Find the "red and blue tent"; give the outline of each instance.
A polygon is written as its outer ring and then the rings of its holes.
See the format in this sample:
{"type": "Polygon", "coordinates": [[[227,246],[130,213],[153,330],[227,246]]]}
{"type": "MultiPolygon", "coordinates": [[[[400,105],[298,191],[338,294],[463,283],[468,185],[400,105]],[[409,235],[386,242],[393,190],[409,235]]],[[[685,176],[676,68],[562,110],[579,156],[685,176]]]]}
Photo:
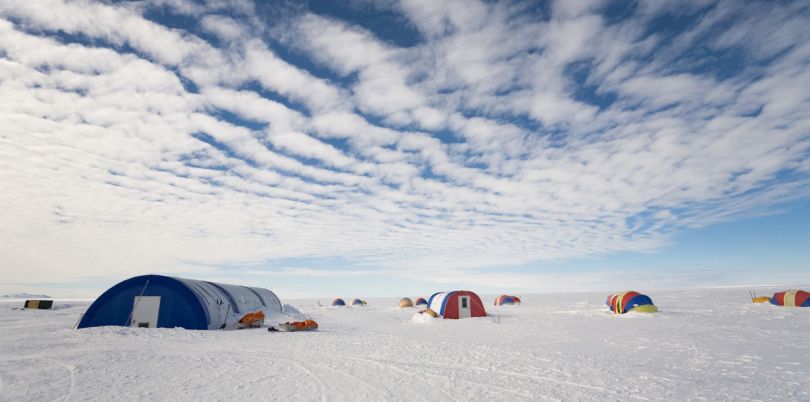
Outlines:
{"type": "Polygon", "coordinates": [[[344,300],[340,298],[336,298],[332,303],[332,306],[345,306],[346,304],[344,300]]]}
{"type": "Polygon", "coordinates": [[[774,293],[774,294],[770,301],[773,304],[778,306],[793,307],[810,307],[810,293],[800,290],[786,290],[786,291],[774,293]]]}
{"type": "Polygon", "coordinates": [[[633,311],[638,312],[656,312],[657,308],[653,303],[650,297],[634,291],[628,291],[626,292],[609,295],[606,302],[611,311],[617,314],[622,314],[633,311]]]}
{"type": "Polygon", "coordinates": [[[487,314],[479,296],[473,292],[461,290],[460,291],[440,292],[433,294],[428,301],[429,308],[440,316],[446,319],[453,319],[479,317],[486,317],[487,314]]]}
{"type": "Polygon", "coordinates": [[[420,297],[418,298],[417,298],[414,304],[415,305],[417,306],[422,305],[427,305],[427,300],[421,297],[420,297]]]}
{"type": "Polygon", "coordinates": [[[495,300],[494,305],[498,306],[499,305],[511,305],[520,304],[520,300],[518,297],[509,295],[500,295],[502,296],[498,296],[495,300]]]}

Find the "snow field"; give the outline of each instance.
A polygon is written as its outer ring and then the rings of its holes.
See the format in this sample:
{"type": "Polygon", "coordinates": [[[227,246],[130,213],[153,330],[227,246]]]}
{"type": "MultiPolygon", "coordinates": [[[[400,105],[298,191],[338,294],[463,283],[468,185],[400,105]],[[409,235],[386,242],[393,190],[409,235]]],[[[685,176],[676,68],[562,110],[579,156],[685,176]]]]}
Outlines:
{"type": "Polygon", "coordinates": [[[419,308],[396,309],[399,298],[368,299],[368,307],[320,307],[315,300],[282,300],[320,323],[318,332],[270,333],[263,329],[232,331],[200,331],[106,327],[76,331],[71,328],[88,303],[56,301],[57,310],[11,310],[22,302],[0,301],[0,400],[228,400],[240,398],[341,401],[364,400],[775,400],[810,400],[810,309],[788,309],[748,302],[747,289],[705,289],[685,291],[647,292],[662,312],[614,316],[603,303],[607,293],[540,295],[522,295],[523,306],[492,306],[493,295],[481,295],[490,317],[464,320],[436,320],[415,316],[419,308]]]}

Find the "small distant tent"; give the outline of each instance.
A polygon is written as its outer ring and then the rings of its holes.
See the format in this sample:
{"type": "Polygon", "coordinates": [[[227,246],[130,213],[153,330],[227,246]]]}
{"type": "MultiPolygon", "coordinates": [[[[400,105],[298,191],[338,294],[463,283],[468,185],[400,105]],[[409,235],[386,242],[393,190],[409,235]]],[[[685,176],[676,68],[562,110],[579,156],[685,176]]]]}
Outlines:
{"type": "Polygon", "coordinates": [[[418,297],[414,303],[415,306],[425,305],[426,307],[427,303],[426,299],[419,297],[419,299],[418,297]]]}
{"type": "Polygon", "coordinates": [[[402,298],[399,303],[399,307],[402,308],[410,307],[414,307],[414,305],[411,299],[406,297],[407,298],[402,298]]]}
{"type": "Polygon", "coordinates": [[[367,304],[366,302],[360,299],[354,298],[356,299],[353,299],[351,304],[354,306],[363,306],[367,304]]]}
{"type": "Polygon", "coordinates": [[[515,296],[507,295],[501,295],[496,298],[494,302],[494,305],[498,306],[503,305],[515,305],[520,303],[520,299],[515,296]]]}
{"type": "Polygon", "coordinates": [[[786,291],[774,293],[774,294],[770,301],[773,305],[788,307],[810,307],[810,293],[802,290],[786,290],[786,291]]]}
{"type": "Polygon", "coordinates": [[[429,309],[446,319],[455,319],[477,317],[485,317],[487,314],[479,296],[471,291],[459,290],[461,291],[441,292],[437,293],[431,296],[428,301],[429,309]]]}
{"type": "Polygon", "coordinates": [[[617,314],[622,314],[633,311],[634,312],[656,312],[657,308],[653,303],[650,297],[634,291],[628,291],[626,292],[610,295],[609,295],[606,302],[611,311],[617,314]]]}
{"type": "Polygon", "coordinates": [[[218,329],[233,325],[244,315],[258,311],[266,313],[281,312],[282,308],[279,298],[269,289],[225,284],[158,275],[145,275],[131,278],[118,283],[106,291],[91,304],[78,323],[77,328],[83,328],[112,325],[123,326],[173,328],[177,327],[201,330],[218,329]]]}
{"type": "Polygon", "coordinates": [[[344,300],[340,298],[333,299],[332,306],[345,306],[346,304],[344,300]]]}

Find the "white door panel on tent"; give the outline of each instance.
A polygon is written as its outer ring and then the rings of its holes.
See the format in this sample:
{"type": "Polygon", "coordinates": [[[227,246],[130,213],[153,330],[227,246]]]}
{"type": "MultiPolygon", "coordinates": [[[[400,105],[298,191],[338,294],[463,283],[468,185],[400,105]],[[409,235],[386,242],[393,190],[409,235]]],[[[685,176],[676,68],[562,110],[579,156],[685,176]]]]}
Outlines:
{"type": "Polygon", "coordinates": [[[161,296],[137,296],[134,297],[131,326],[136,327],[140,327],[153,328],[157,327],[161,296]]]}
{"type": "Polygon", "coordinates": [[[459,318],[471,318],[470,299],[468,296],[461,296],[458,298],[459,308],[459,318]]]}

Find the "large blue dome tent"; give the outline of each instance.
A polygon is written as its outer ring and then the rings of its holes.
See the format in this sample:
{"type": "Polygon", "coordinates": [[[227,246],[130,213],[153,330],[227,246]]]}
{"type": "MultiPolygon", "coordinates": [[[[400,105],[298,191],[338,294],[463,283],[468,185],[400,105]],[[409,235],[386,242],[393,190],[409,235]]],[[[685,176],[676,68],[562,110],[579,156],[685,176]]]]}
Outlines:
{"type": "Polygon", "coordinates": [[[112,325],[117,326],[124,326],[173,328],[177,327],[202,330],[223,328],[233,324],[243,315],[260,309],[266,313],[280,312],[282,308],[279,298],[269,289],[225,284],[159,275],[145,275],[131,278],[118,283],[106,291],[93,302],[79,321],[77,328],[83,328],[112,325]]]}

